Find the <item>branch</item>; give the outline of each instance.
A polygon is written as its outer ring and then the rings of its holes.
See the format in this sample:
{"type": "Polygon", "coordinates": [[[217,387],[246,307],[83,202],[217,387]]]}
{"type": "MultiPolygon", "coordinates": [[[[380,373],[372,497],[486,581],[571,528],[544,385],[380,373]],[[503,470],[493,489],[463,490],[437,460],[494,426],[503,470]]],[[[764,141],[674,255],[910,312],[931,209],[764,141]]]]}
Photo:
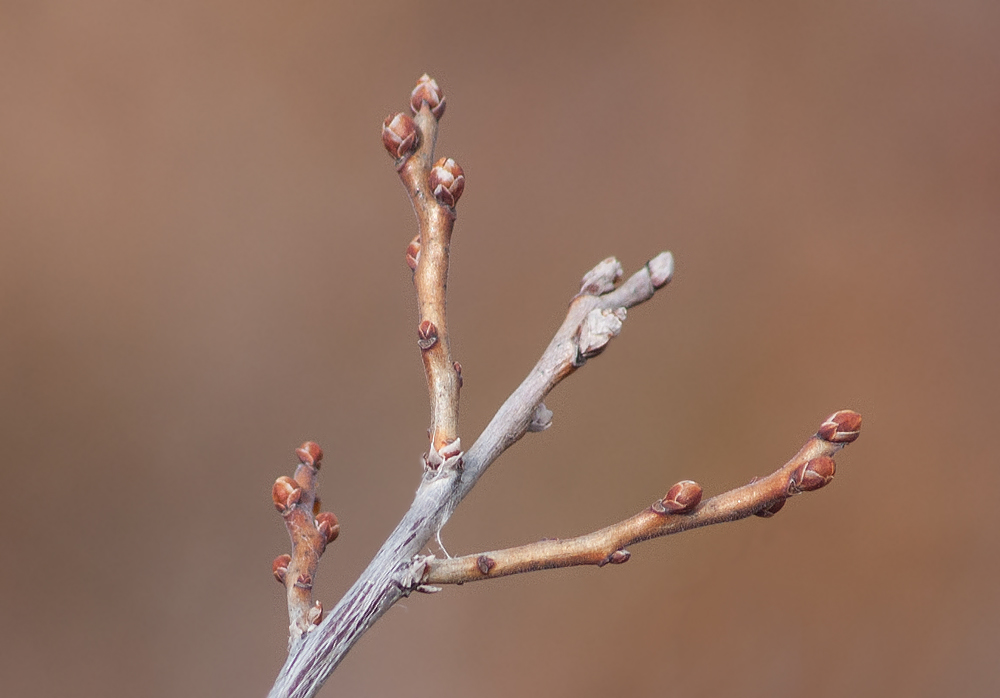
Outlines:
{"type": "Polygon", "coordinates": [[[698,484],[688,480],[675,484],[662,499],[630,518],[590,534],[565,540],[546,540],[513,548],[447,559],[427,558],[421,584],[459,584],[546,569],[625,562],[630,558],[627,546],[646,540],[679,533],[699,527],[738,520],[754,515],[772,517],[792,495],[821,488],[832,481],[835,471],[834,454],[860,436],[861,416],[845,409],[830,416],[792,459],[770,475],[701,502],[702,490],[698,484]]]}
{"type": "Polygon", "coordinates": [[[411,93],[412,118],[403,113],[387,118],[383,127],[383,141],[389,151],[397,160],[397,170],[411,202],[417,219],[419,232],[407,248],[406,259],[413,271],[419,312],[418,337],[428,385],[431,409],[430,446],[424,462],[427,469],[435,471],[442,466],[460,468],[461,446],[458,435],[459,390],[461,386],[460,366],[451,359],[446,319],[446,293],[450,242],[456,215],[455,207],[465,187],[464,173],[454,160],[444,157],[432,166],[438,123],[445,110],[445,99],[436,82],[425,74],[411,93]]]}
{"type": "Polygon", "coordinates": [[[322,603],[312,601],[312,590],[318,563],[328,544],[339,536],[339,522],[332,512],[319,512],[320,501],[316,496],[316,478],[323,455],[319,446],[313,442],[307,442],[295,451],[301,462],[296,469],[294,478],[283,476],[276,480],[272,489],[272,496],[276,508],[283,518],[293,546],[292,553],[279,556],[273,561],[272,568],[275,577],[286,589],[290,638],[297,638],[320,622],[323,614],[322,603]]]}

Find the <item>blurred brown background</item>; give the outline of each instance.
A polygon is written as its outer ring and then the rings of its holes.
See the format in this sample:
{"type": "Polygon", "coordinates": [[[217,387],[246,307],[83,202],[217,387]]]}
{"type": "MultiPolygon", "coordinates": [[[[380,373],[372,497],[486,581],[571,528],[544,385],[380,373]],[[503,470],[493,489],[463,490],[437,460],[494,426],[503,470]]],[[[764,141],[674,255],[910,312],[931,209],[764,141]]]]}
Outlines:
{"type": "Polygon", "coordinates": [[[8,696],[263,696],[284,658],[287,619],[269,562],[289,545],[267,493],[307,437],[324,445],[323,501],[342,518],[343,535],[322,565],[317,595],[332,606],[398,520],[417,485],[428,408],[415,339],[415,305],[403,253],[416,225],[378,134],[383,116],[404,108],[414,80],[425,70],[438,79],[449,99],[438,152],[458,158],[469,177],[455,234],[449,304],[455,356],[464,364],[463,437],[471,441],[548,342],[582,273],[614,253],[630,271],[664,248],[678,257],[674,285],[630,315],[621,338],[551,397],[555,426],[511,449],[466,502],[443,533],[453,554],[590,531],[646,507],[678,479],[697,478],[711,494],[783,463],[834,409],[853,407],[865,416],[863,438],[841,455],[833,487],[792,501],[781,514],[635,546],[629,565],[528,575],[405,600],[356,647],[320,695],[634,696],[993,696],[1000,692],[996,449],[1000,279],[1000,5],[993,2],[438,3],[21,1],[0,1],[0,449],[6,481],[0,515],[0,673],[8,696]]]}

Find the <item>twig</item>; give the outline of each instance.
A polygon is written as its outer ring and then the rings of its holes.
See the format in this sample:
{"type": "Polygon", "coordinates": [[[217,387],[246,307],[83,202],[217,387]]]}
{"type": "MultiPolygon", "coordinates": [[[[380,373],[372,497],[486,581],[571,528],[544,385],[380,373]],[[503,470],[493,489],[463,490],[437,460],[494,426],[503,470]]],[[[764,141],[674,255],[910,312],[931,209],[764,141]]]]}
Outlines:
{"type": "Polygon", "coordinates": [[[801,492],[816,490],[831,482],[836,470],[832,455],[859,436],[861,419],[857,413],[845,410],[831,415],[791,460],[770,475],[701,502],[701,487],[693,481],[683,481],[674,485],[662,499],[630,518],[590,534],[570,539],[546,540],[513,548],[447,559],[427,558],[420,582],[424,584],[459,584],[533,571],[582,565],[598,565],[626,562],[631,556],[626,547],[639,542],[713,524],[734,521],[754,515],[770,517],[780,509],[788,498],[801,492]]]}
{"type": "Polygon", "coordinates": [[[322,603],[312,601],[312,589],[319,560],[329,543],[335,540],[339,534],[339,524],[333,512],[318,512],[320,503],[316,495],[316,478],[323,455],[319,446],[313,442],[307,442],[295,451],[301,462],[296,469],[294,478],[283,476],[276,480],[272,489],[272,496],[276,508],[283,518],[292,543],[292,555],[282,555],[273,560],[272,569],[275,577],[286,589],[290,638],[297,638],[320,622],[323,614],[322,603]]]}
{"type": "Polygon", "coordinates": [[[313,695],[358,640],[396,601],[414,591],[434,591],[422,581],[427,559],[419,554],[494,460],[529,431],[544,429],[546,411],[541,400],[563,379],[606,348],[608,342],[620,332],[626,309],[648,300],[672,278],[673,262],[670,253],[660,254],[616,288],[614,284],[622,276],[620,264],[610,257],[585,275],[580,293],[572,300],[566,318],[534,368],[503,405],[464,457],[464,468],[443,468],[425,476],[408,511],[357,581],[321,623],[306,634],[292,640],[289,655],[272,688],[270,698],[307,698],[313,695]]]}
{"type": "Polygon", "coordinates": [[[417,219],[419,232],[407,248],[406,258],[413,271],[419,312],[418,337],[427,379],[431,408],[430,447],[425,459],[426,468],[436,471],[440,467],[460,467],[461,445],[458,432],[459,391],[461,385],[460,366],[451,359],[446,317],[446,292],[450,244],[455,218],[455,207],[465,187],[464,173],[454,160],[444,157],[432,166],[438,123],[445,110],[445,99],[437,83],[425,74],[411,93],[411,107],[415,117],[401,113],[386,119],[383,130],[383,140],[391,155],[397,158],[397,170],[411,202],[417,219]]]}

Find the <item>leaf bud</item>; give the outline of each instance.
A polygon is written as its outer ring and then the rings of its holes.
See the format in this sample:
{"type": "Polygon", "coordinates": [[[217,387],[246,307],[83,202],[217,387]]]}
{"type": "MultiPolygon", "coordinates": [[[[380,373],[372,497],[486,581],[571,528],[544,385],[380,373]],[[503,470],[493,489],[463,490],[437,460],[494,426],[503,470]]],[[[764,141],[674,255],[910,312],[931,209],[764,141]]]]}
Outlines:
{"type": "Polygon", "coordinates": [[[387,117],[384,122],[382,130],[382,142],[389,153],[395,160],[400,160],[408,156],[416,149],[419,138],[416,125],[411,117],[403,113],[397,113],[396,115],[387,117]]]}
{"type": "Polygon", "coordinates": [[[671,487],[661,501],[662,506],[666,512],[675,514],[688,512],[695,508],[701,501],[703,493],[702,488],[696,481],[685,480],[677,483],[671,487]]]}
{"type": "Polygon", "coordinates": [[[419,112],[423,103],[427,103],[430,110],[436,119],[441,119],[445,110],[445,98],[441,89],[435,80],[431,78],[425,73],[418,81],[411,94],[410,102],[411,108],[415,114],[419,112]]]}
{"type": "Polygon", "coordinates": [[[436,162],[429,175],[429,185],[436,199],[441,205],[453,208],[463,193],[465,185],[465,179],[463,169],[452,159],[443,157],[436,162]]]}
{"type": "Polygon", "coordinates": [[[324,539],[326,544],[332,543],[339,536],[340,526],[337,517],[331,512],[322,512],[315,516],[317,529],[324,539]]]}
{"type": "Polygon", "coordinates": [[[274,505],[278,512],[284,514],[299,501],[302,493],[301,487],[293,478],[286,476],[281,476],[275,482],[272,489],[272,494],[274,505]]]}

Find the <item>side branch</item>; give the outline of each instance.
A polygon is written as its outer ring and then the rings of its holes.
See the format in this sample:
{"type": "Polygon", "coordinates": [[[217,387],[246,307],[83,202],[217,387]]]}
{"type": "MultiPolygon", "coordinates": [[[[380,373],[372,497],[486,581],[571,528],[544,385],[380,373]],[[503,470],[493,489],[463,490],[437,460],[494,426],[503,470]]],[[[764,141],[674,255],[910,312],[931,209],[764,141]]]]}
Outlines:
{"type": "Polygon", "coordinates": [[[455,500],[451,504],[452,510],[472,488],[488,467],[508,448],[530,431],[544,429],[551,415],[542,402],[552,389],[591,358],[601,353],[610,341],[620,333],[628,309],[647,301],[671,280],[674,268],[673,256],[668,252],[661,252],[625,281],[617,285],[623,275],[621,264],[613,257],[603,260],[583,277],[579,293],[571,300],[566,317],[533,369],[503,404],[465,456],[463,473],[455,500]]]}
{"type": "Polygon", "coordinates": [[[673,275],[673,258],[667,251],[656,256],[621,285],[614,287],[622,275],[621,266],[613,257],[603,261],[584,276],[580,293],[572,300],[565,320],[530,374],[506,401],[464,457],[464,469],[442,468],[436,477],[424,479],[407,513],[359,578],[313,632],[305,633],[294,643],[268,697],[272,698],[306,698],[312,696],[367,629],[401,598],[415,590],[430,590],[422,581],[426,559],[417,554],[439,530],[492,462],[528,431],[544,428],[546,411],[541,401],[555,385],[597,353],[620,331],[624,310],[650,299],[673,275]],[[589,327],[584,327],[589,316],[592,320],[589,327]]]}
{"type": "Polygon", "coordinates": [[[780,509],[788,498],[796,494],[821,488],[832,481],[836,468],[832,456],[860,435],[861,416],[845,409],[830,416],[791,460],[770,475],[700,503],[701,489],[695,482],[684,481],[671,488],[666,497],[630,518],[590,534],[570,539],[546,540],[518,547],[448,559],[426,558],[423,568],[422,584],[458,584],[539,570],[584,565],[602,565],[626,562],[631,557],[626,547],[635,543],[709,525],[738,520],[754,515],[770,517],[780,509]]]}
{"type": "Polygon", "coordinates": [[[337,538],[340,528],[336,516],[331,512],[319,512],[320,503],[316,493],[316,481],[323,454],[319,446],[313,442],[306,442],[295,451],[300,461],[293,477],[283,476],[276,480],[272,489],[272,496],[275,507],[284,520],[292,545],[292,553],[278,556],[272,563],[272,570],[276,580],[286,588],[290,641],[313,629],[322,620],[323,608],[321,602],[312,600],[312,589],[319,561],[327,546],[337,538]]]}
{"type": "Polygon", "coordinates": [[[397,170],[414,210],[419,232],[407,249],[407,261],[413,270],[418,306],[418,340],[427,379],[431,411],[430,446],[426,463],[430,470],[436,470],[448,460],[457,468],[461,451],[458,432],[459,390],[461,386],[460,367],[452,360],[446,318],[446,291],[451,237],[456,216],[455,206],[464,189],[464,173],[454,160],[445,157],[433,164],[438,125],[445,108],[444,96],[435,81],[424,74],[411,94],[412,119],[403,113],[386,119],[383,129],[383,140],[390,153],[397,158],[397,170]]]}

